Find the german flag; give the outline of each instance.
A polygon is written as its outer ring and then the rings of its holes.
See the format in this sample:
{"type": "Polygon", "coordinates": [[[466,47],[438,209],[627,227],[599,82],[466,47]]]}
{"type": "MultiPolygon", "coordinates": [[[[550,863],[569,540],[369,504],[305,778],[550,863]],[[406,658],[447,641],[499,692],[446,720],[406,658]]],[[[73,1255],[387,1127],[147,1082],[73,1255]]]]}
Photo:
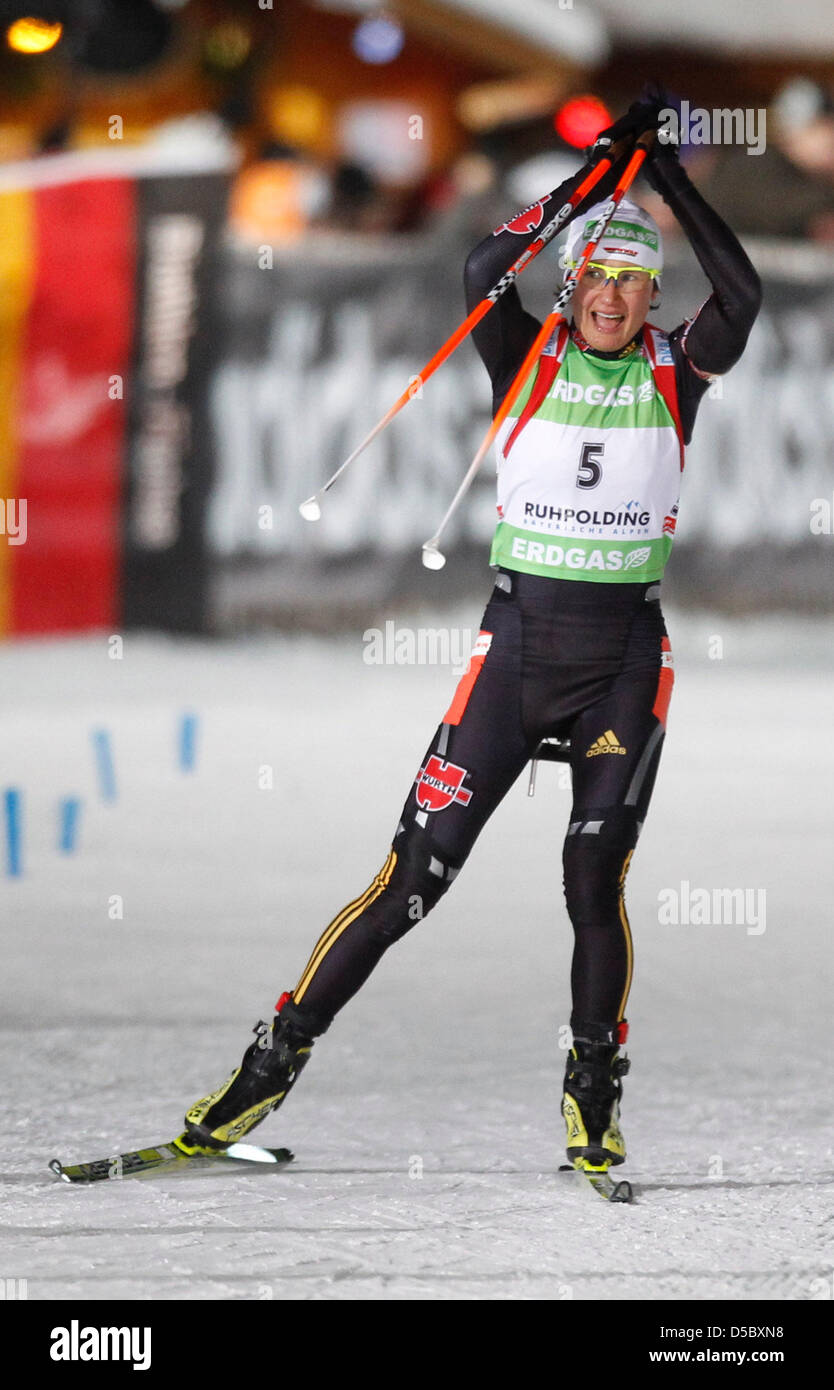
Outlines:
{"type": "Polygon", "coordinates": [[[133,179],[105,178],[0,190],[0,494],[5,522],[0,540],[0,635],[112,627],[119,617],[121,498],[125,427],[124,389],[131,351],[136,252],[133,179]],[[26,520],[14,536],[10,519],[17,525],[26,520]]]}
{"type": "Polygon", "coordinates": [[[143,626],[199,632],[206,624],[207,572],[205,521],[212,467],[208,386],[216,355],[217,259],[230,177],[225,169],[165,171],[125,152],[89,151],[0,167],[0,636],[143,626]]]}

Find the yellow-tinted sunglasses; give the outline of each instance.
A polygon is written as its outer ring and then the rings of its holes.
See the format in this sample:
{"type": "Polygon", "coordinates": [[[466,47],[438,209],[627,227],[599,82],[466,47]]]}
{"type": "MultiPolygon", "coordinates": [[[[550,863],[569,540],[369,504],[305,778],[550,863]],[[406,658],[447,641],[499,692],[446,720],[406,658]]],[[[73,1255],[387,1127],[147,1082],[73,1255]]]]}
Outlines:
{"type": "Polygon", "coordinates": [[[622,292],[636,292],[660,276],[660,270],[625,266],[618,266],[592,261],[588,261],[583,277],[584,283],[594,286],[602,286],[611,278],[622,292]]]}

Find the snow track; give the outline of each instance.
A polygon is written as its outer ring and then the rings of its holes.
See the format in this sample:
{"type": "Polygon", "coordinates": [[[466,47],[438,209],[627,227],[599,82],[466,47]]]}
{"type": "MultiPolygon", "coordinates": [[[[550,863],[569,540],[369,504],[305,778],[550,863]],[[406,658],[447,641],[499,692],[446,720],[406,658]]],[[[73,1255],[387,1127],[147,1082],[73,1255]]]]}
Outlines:
{"type": "MultiPolygon", "coordinates": [[[[559,1029],[568,1022],[571,934],[561,895],[561,844],[570,803],[557,766],[542,765],[532,802],[522,778],[488,825],[459,880],[432,915],[396,947],[323,1039],[289,1104],[256,1132],[259,1143],[289,1145],[297,1159],[287,1170],[212,1171],[70,1189],[46,1171],[50,1157],[81,1161],[174,1136],[186,1106],[232,1071],[255,1023],[295,981],[321,929],[383,863],[404,797],[456,680],[449,668],[365,665],[361,635],[334,642],[286,638],[215,644],[128,636],[122,661],[108,659],[106,639],[23,644],[0,651],[1,784],[24,790],[24,877],[2,879],[4,955],[2,1185],[3,1275],[27,1279],[29,1299],[810,1299],[834,1295],[834,1140],[830,1120],[831,903],[834,899],[832,627],[669,616],[678,677],[655,800],[630,873],[628,902],[635,943],[635,979],[629,1006],[631,1071],[624,1084],[623,1124],[637,1205],[612,1207],[556,1174],[563,1155],[559,1029]],[[723,888],[764,891],[764,920],[661,924],[658,894],[723,888]],[[97,800],[89,730],[102,724],[112,731],[119,794],[112,807],[97,800]],[[54,850],[58,796],[84,796],[79,851],[67,858],[54,850]],[[176,768],[176,720],[185,709],[199,714],[197,768],[187,775],[176,768]],[[723,659],[709,659],[709,639],[722,635],[723,659]]],[[[450,620],[478,630],[476,606],[450,620]]]]}

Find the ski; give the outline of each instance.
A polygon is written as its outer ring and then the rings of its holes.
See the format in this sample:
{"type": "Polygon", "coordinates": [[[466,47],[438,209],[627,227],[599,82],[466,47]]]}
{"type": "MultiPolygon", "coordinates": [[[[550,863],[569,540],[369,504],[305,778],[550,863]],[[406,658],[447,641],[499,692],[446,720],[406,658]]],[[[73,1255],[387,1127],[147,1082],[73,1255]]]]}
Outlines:
{"type": "Polygon", "coordinates": [[[169,1173],[187,1168],[200,1169],[226,1163],[255,1163],[281,1166],[293,1160],[294,1154],[286,1148],[270,1148],[238,1143],[213,1153],[193,1150],[189,1152],[180,1142],[184,1135],[172,1141],[80,1164],[65,1165],[56,1157],[48,1163],[49,1169],[65,1183],[88,1183],[133,1177],[152,1172],[169,1173]]]}
{"type": "Polygon", "coordinates": [[[634,1193],[631,1183],[626,1180],[614,1181],[610,1176],[607,1169],[588,1167],[574,1167],[570,1165],[561,1165],[559,1171],[566,1173],[575,1174],[603,1198],[612,1202],[634,1204],[634,1193]]]}

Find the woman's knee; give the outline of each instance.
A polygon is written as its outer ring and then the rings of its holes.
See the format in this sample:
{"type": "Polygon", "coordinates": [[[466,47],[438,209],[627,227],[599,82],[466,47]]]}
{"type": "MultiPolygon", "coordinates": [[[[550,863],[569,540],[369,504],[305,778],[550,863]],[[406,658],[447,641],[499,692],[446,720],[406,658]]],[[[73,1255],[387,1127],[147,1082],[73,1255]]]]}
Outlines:
{"type": "Polygon", "coordinates": [[[564,889],[569,914],[572,920],[598,920],[617,907],[640,828],[633,808],[615,807],[587,811],[571,820],[563,851],[564,889]]]}

